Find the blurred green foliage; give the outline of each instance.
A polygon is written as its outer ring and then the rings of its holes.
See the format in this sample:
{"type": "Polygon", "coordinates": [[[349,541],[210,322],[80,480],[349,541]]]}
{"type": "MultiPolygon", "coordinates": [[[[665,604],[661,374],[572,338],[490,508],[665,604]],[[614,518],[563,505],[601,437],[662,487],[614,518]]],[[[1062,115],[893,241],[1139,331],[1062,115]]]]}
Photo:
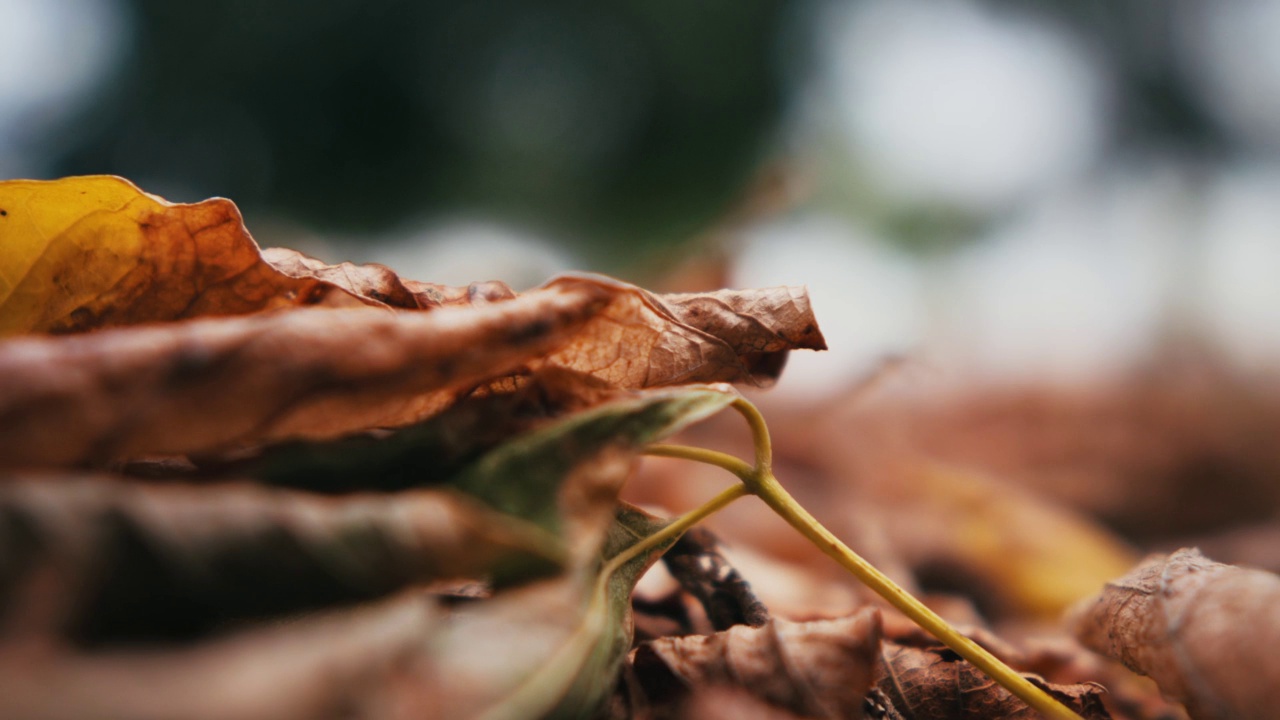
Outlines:
{"type": "Polygon", "coordinates": [[[480,211],[587,243],[607,241],[594,256],[686,238],[707,224],[737,196],[772,139],[784,112],[789,84],[781,68],[790,25],[782,0],[624,0],[599,4],[569,0],[210,0],[198,3],[130,0],[134,34],[126,67],[57,146],[68,149],[56,165],[61,174],[112,172],[127,176],[149,190],[183,200],[218,194],[233,198],[250,214],[270,210],[325,230],[372,232],[443,211],[480,211]]]}

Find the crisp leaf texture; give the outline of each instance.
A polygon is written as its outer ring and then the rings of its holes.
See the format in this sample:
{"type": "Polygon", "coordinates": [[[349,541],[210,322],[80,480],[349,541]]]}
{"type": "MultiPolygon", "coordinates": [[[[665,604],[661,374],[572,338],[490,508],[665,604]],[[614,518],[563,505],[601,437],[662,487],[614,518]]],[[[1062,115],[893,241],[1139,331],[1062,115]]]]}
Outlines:
{"type": "MultiPolygon", "coordinates": [[[[880,670],[876,685],[875,703],[883,712],[875,716],[906,720],[1036,720],[1041,715],[997,684],[975,667],[939,644],[915,645],[885,642],[880,651],[880,670]]],[[[1090,684],[1061,686],[1048,684],[1033,677],[1034,681],[1087,720],[1101,720],[1110,717],[1102,703],[1103,687],[1090,684]]]]}
{"type": "Polygon", "coordinates": [[[359,266],[348,263],[330,266],[287,249],[259,250],[232,201],[217,198],[193,204],[174,204],[143,192],[127,181],[113,176],[89,176],[50,181],[0,181],[0,309],[0,336],[28,332],[65,332],[212,315],[242,314],[275,308],[321,304],[338,306],[367,305],[416,309],[508,299],[513,293],[501,283],[478,284],[464,289],[403,281],[387,268],[376,265],[359,266]]]}
{"type": "Polygon", "coordinates": [[[300,437],[328,437],[369,427],[399,425],[434,414],[451,402],[454,394],[493,377],[507,375],[559,344],[594,313],[602,298],[593,287],[554,288],[491,306],[400,314],[372,309],[312,309],[111,330],[76,336],[14,338],[0,344],[0,424],[16,430],[0,437],[0,461],[11,466],[88,464],[148,454],[200,452],[245,443],[300,437]]]}
{"type": "Polygon", "coordinates": [[[803,289],[783,287],[759,291],[720,291],[690,295],[657,296],[637,287],[598,276],[571,276],[549,282],[551,287],[589,282],[605,290],[611,302],[589,322],[584,332],[551,356],[550,362],[598,377],[617,386],[648,387],[685,383],[721,381],[767,385],[777,378],[788,349],[827,349],[803,289]]]}
{"type": "Polygon", "coordinates": [[[88,177],[49,182],[11,181],[0,184],[0,335],[27,334],[0,343],[0,424],[18,430],[0,437],[0,467],[92,466],[145,455],[206,453],[293,438],[326,438],[372,428],[401,426],[434,415],[471,391],[507,392],[531,372],[563,371],[588,377],[617,390],[717,381],[767,384],[776,377],[790,349],[824,347],[803,289],[783,288],[660,297],[621,282],[593,276],[564,277],[519,297],[499,282],[452,288],[404,280],[383,266],[327,265],[289,250],[259,250],[230,201],[216,199],[193,205],[168,204],[116,177],[88,177]],[[39,334],[99,330],[72,338],[39,334]]]}
{"type": "Polygon", "coordinates": [[[1276,717],[1276,689],[1280,687],[1280,662],[1276,662],[1276,648],[1280,646],[1280,576],[1213,562],[1191,548],[1168,555],[1150,557],[1125,576],[1108,584],[1099,597],[1077,609],[1076,634],[1087,647],[1120,661],[1133,670],[1152,678],[1167,697],[1184,703],[1195,720],[1259,720],[1276,717]]]}
{"type": "Polygon", "coordinates": [[[805,718],[859,717],[866,694],[872,685],[881,638],[880,613],[869,608],[847,618],[796,623],[777,618],[758,628],[739,625],[709,636],[666,637],[642,645],[637,651],[633,668],[648,702],[657,709],[681,705],[692,690],[716,685],[740,688],[770,705],[805,718]]]}
{"type": "Polygon", "coordinates": [[[123,179],[101,176],[50,181],[11,181],[0,183],[0,238],[0,335],[34,331],[61,332],[212,314],[233,314],[318,301],[325,292],[322,282],[286,277],[260,258],[257,246],[245,230],[234,204],[220,198],[192,205],[174,205],[144,193],[123,179]]]}

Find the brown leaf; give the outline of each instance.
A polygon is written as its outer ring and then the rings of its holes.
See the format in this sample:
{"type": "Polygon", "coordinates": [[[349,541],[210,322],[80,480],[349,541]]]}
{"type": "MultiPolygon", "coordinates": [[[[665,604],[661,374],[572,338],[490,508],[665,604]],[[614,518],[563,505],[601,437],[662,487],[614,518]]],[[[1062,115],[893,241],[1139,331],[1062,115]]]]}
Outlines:
{"type": "MultiPolygon", "coordinates": [[[[972,665],[941,645],[912,646],[886,641],[882,645],[874,701],[880,706],[878,712],[868,713],[871,718],[882,717],[906,720],[1037,720],[1041,715],[972,665]]],[[[1034,676],[1027,677],[1088,720],[1110,718],[1101,701],[1102,687],[1093,684],[1051,685],[1034,676]]]]}
{"type": "Polygon", "coordinates": [[[802,717],[769,704],[742,689],[712,685],[694,689],[688,699],[679,707],[677,717],[683,720],[797,720],[802,717]]]}
{"type": "MultiPolygon", "coordinates": [[[[1275,443],[1275,428],[1280,421],[1280,386],[1274,374],[1240,372],[1218,360],[1178,359],[1185,355],[1165,349],[1128,373],[1076,384],[975,382],[965,376],[941,378],[931,371],[903,370],[903,380],[878,387],[872,396],[834,398],[830,410],[840,420],[836,429],[842,439],[864,439],[864,446],[898,442],[904,451],[990,474],[1096,518],[1131,540],[1171,549],[1170,540],[1194,533],[1198,536],[1235,527],[1240,522],[1268,522],[1280,509],[1280,443],[1275,443]]],[[[807,425],[796,423],[798,441],[812,436],[807,425]]],[[[785,424],[775,422],[779,443],[786,446],[785,424]]],[[[831,443],[826,433],[809,444],[831,443]]]]}
{"type": "Polygon", "coordinates": [[[516,297],[514,291],[503,283],[495,281],[473,283],[465,287],[454,287],[408,280],[400,277],[387,267],[376,264],[359,265],[347,262],[331,265],[286,248],[268,248],[261,251],[262,260],[286,277],[303,282],[317,281],[342,290],[370,304],[383,305],[404,309],[422,309],[458,305],[475,305],[506,300],[516,297]]]}
{"type": "Polygon", "coordinates": [[[663,557],[663,562],[674,579],[701,604],[714,630],[719,631],[741,624],[757,627],[766,624],[770,618],[767,608],[755,595],[750,585],[720,552],[717,539],[708,529],[695,527],[684,534],[663,557]]]}
{"type": "Polygon", "coordinates": [[[192,647],[112,649],[80,654],[61,647],[32,644],[0,645],[0,710],[5,717],[50,720],[84,720],[102,718],[221,720],[313,720],[317,718],[387,718],[393,720],[430,720],[447,717],[435,711],[434,700],[443,691],[434,681],[433,662],[423,646],[439,624],[439,614],[421,594],[413,593],[352,611],[326,614],[237,634],[192,647]]]}
{"type": "Polygon", "coordinates": [[[598,377],[620,387],[650,387],[689,383],[721,381],[768,385],[780,375],[788,349],[827,349],[809,304],[807,293],[803,288],[785,287],[743,291],[727,290],[698,294],[657,296],[637,287],[599,276],[570,276],[548,282],[548,287],[589,282],[607,291],[612,301],[591,321],[579,336],[550,356],[548,362],[598,377]]]}
{"type": "Polygon", "coordinates": [[[1276,688],[1280,686],[1280,662],[1276,662],[1276,648],[1280,646],[1280,576],[1212,562],[1193,549],[1184,549],[1167,556],[1151,556],[1122,578],[1108,584],[1100,596],[1077,609],[1075,632],[1085,645],[1155,680],[1166,696],[1184,703],[1192,717],[1201,720],[1233,719],[1250,720],[1275,717],[1276,688]]]}
{"type": "Polygon", "coordinates": [[[486,564],[536,564],[539,539],[523,524],[438,490],[320,498],[247,486],[144,485],[103,479],[33,479],[0,486],[13,500],[0,509],[0,577],[18,590],[0,596],[10,626],[0,633],[0,716],[55,718],[276,718],[351,717],[426,718],[543,716],[528,703],[572,716],[590,713],[613,684],[612,669],[629,646],[624,612],[634,580],[662,551],[655,547],[598,584],[601,561],[666,523],[615,511],[617,489],[629,474],[637,449],[729,404],[734,396],[721,388],[684,388],[644,393],[565,418],[496,447],[450,479],[450,488],[531,519],[555,511],[569,570],[551,579],[511,588],[499,585],[491,597],[433,606],[420,588],[392,600],[317,617],[286,621],[287,614],[374,595],[400,585],[486,564]],[[91,617],[110,633],[66,643],[59,618],[91,617]],[[156,636],[174,616],[203,618],[207,631],[192,644],[180,633],[156,636]],[[514,553],[505,552],[506,538],[522,544],[514,553]],[[182,702],[200,705],[186,713],[182,702]]]}
{"type": "Polygon", "coordinates": [[[11,635],[47,634],[83,644],[187,638],[203,634],[224,624],[377,598],[411,583],[484,575],[501,563],[530,572],[552,572],[566,560],[566,549],[553,535],[535,526],[496,512],[461,493],[439,490],[326,497],[241,483],[151,485],[103,476],[61,477],[34,476],[0,482],[0,612],[11,635]]]}
{"type": "Polygon", "coordinates": [[[691,689],[719,685],[741,688],[761,700],[802,717],[821,718],[858,717],[872,681],[881,632],[879,611],[868,608],[846,618],[798,623],[777,619],[758,629],[739,625],[711,636],[666,637],[643,645],[635,652],[634,671],[648,702],[658,708],[682,702],[691,689]]]}
{"type": "Polygon", "coordinates": [[[0,466],[89,465],[148,454],[183,454],[298,437],[328,437],[372,427],[403,425],[432,415],[450,404],[460,392],[484,383],[499,389],[511,386],[511,374],[541,363],[590,375],[618,388],[652,387],[710,379],[759,381],[751,357],[783,358],[794,334],[798,342],[814,344],[807,313],[776,329],[767,343],[761,329],[744,330],[751,309],[784,295],[808,310],[800,291],[784,289],[736,292],[743,310],[699,317],[700,327],[689,326],[641,301],[654,297],[633,286],[597,279],[565,278],[511,300],[417,313],[395,313],[370,309],[311,309],[112,330],[74,337],[26,337],[0,342],[0,423],[15,430],[0,437],[0,466]],[[760,350],[740,356],[747,346],[760,350]]]}
{"type": "Polygon", "coordinates": [[[368,427],[405,424],[446,407],[455,392],[515,370],[563,342],[597,310],[604,298],[596,287],[584,283],[531,292],[515,300],[482,307],[442,309],[428,313],[397,313],[373,309],[313,309],[112,330],[71,337],[22,337],[0,342],[0,425],[10,430],[0,435],[0,465],[12,467],[91,464],[148,454],[200,452],[244,442],[260,442],[297,437],[329,437],[368,427]]]}

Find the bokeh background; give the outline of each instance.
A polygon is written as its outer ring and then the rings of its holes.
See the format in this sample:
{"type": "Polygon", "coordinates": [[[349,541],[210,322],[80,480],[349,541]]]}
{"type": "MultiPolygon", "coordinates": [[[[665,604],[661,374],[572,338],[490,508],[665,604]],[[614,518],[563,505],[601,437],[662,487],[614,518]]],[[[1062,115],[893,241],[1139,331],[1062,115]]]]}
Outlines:
{"type": "Polygon", "coordinates": [[[1086,379],[1190,341],[1241,368],[1274,368],[1280,350],[1280,0],[1045,0],[677,1],[473,0],[0,0],[0,177],[41,177],[114,172],[174,201],[221,195],[237,201],[260,244],[296,247],[327,260],[378,261],[416,279],[453,283],[497,278],[525,288],[567,268],[605,271],[654,287],[694,289],[700,284],[808,284],[833,352],[798,358],[784,386],[802,395],[859,377],[887,356],[937,357],[995,377],[1086,379]]]}

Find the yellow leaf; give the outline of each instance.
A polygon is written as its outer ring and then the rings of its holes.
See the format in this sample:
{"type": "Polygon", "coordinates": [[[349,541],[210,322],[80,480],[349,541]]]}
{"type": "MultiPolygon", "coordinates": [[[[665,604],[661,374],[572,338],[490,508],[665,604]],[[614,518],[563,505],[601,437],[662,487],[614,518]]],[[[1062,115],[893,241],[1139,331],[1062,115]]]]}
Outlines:
{"type": "Polygon", "coordinates": [[[9,181],[0,183],[0,304],[0,336],[33,331],[62,332],[104,326],[192,316],[212,308],[217,315],[255,310],[271,301],[255,285],[277,273],[260,259],[257,246],[242,225],[239,213],[229,200],[215,199],[192,205],[172,204],[145,193],[123,179],[107,176],[90,176],[51,181],[9,181]]]}

